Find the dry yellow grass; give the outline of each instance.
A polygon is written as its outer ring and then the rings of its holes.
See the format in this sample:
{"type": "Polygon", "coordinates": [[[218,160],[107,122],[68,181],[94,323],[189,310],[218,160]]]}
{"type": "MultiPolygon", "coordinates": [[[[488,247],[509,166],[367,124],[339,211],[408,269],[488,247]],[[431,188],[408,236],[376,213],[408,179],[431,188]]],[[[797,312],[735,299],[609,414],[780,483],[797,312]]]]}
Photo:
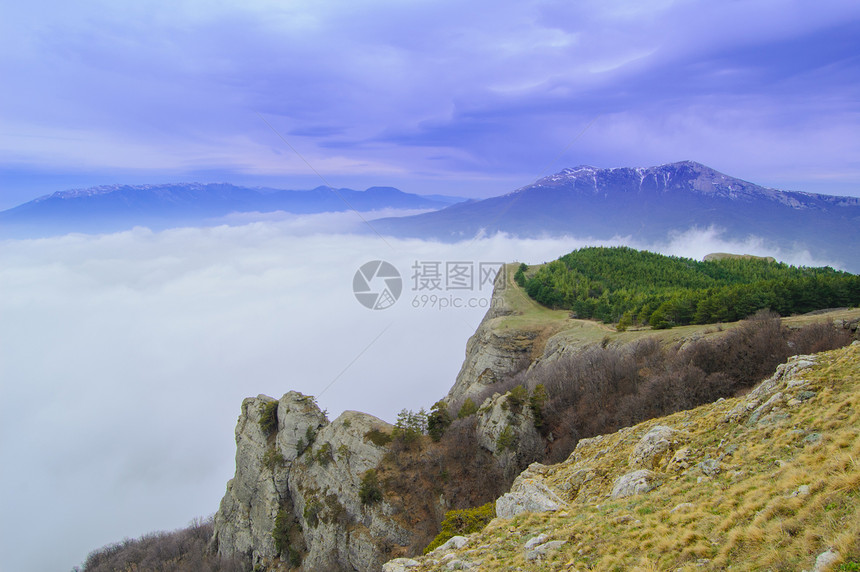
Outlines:
{"type": "MultiPolygon", "coordinates": [[[[479,570],[811,570],[817,555],[831,547],[841,554],[833,570],[857,570],[860,565],[860,356],[860,343],[850,347],[819,354],[816,365],[799,373],[806,383],[785,389],[783,403],[760,422],[726,421],[727,414],[746,398],[729,399],[646,423],[584,443],[566,462],[544,469],[543,481],[570,500],[568,508],[554,513],[524,514],[509,520],[496,519],[454,556],[479,564],[479,570]],[[694,464],[687,470],[674,470],[664,463],[660,468],[663,485],[647,494],[612,500],[608,495],[615,478],[631,470],[627,461],[634,446],[649,429],[658,423],[678,430],[684,447],[690,448],[694,464]],[[566,543],[540,561],[525,561],[524,542],[541,533],[566,543]],[[704,459],[719,459],[720,471],[710,478],[694,467],[704,459]],[[590,477],[583,482],[583,468],[591,469],[590,477]]],[[[446,570],[446,563],[426,556],[413,571],[446,570]]]]}

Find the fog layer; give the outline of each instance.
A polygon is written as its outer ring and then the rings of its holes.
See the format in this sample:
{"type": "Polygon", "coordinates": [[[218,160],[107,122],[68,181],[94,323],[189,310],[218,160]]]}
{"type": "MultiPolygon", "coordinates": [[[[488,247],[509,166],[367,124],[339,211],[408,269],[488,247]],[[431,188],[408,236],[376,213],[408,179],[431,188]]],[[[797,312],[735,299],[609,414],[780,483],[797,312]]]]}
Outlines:
{"type": "MultiPolygon", "coordinates": [[[[480,263],[523,261],[530,264],[548,261],[592,241],[580,238],[521,240],[501,236],[453,245],[367,236],[314,234],[323,217],[210,228],[179,229],[155,233],[143,228],[104,236],[71,235],[52,239],[0,242],[0,537],[0,567],[4,570],[61,570],[79,564],[93,548],[150,531],[183,527],[193,518],[213,513],[233,472],[234,427],[242,399],[262,393],[277,397],[292,389],[317,396],[332,419],[345,409],[364,410],[392,422],[401,408],[428,408],[451,387],[464,357],[465,344],[485,313],[490,289],[476,280],[480,263]],[[353,295],[353,276],[363,262],[385,259],[399,270],[404,288],[396,305],[384,310],[367,310],[353,295]],[[472,290],[416,290],[414,265],[455,262],[475,265],[476,282],[472,290]],[[442,309],[421,297],[435,295],[473,307],[442,309]]],[[[806,254],[775,251],[754,237],[742,244],[722,241],[717,230],[693,230],[656,245],[633,245],[696,258],[716,250],[776,256],[793,263],[816,264],[806,254]]],[[[604,244],[623,244],[623,237],[604,244]]]]}

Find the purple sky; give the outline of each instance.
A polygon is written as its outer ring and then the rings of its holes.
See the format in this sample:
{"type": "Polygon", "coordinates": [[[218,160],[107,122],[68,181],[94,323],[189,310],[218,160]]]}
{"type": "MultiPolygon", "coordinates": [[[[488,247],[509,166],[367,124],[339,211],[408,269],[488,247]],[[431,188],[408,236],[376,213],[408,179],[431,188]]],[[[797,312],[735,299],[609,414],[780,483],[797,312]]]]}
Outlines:
{"type": "Polygon", "coordinates": [[[752,182],[784,189],[860,196],[860,4],[854,1],[634,2],[415,1],[403,2],[256,1],[215,3],[198,1],[70,2],[34,1],[4,4],[0,18],[0,209],[52,191],[106,183],[150,183],[197,180],[294,188],[316,187],[321,181],[265,124],[264,117],[333,185],[361,188],[391,184],[409,192],[483,196],[501,194],[570,165],[646,166],[691,159],[752,182]]]}
{"type": "MultiPolygon", "coordinates": [[[[226,2],[196,0],[8,1],[0,3],[0,210],[58,190],[113,183],[224,182],[302,189],[322,183],[290,144],[332,185],[360,188],[389,184],[410,192],[481,197],[502,194],[569,166],[648,166],[689,159],[755,183],[785,189],[860,196],[860,2],[852,1],[619,2],[568,0],[554,2],[411,0],[397,2],[262,0],[226,2]]],[[[351,289],[354,272],[364,262],[385,257],[404,270],[415,260],[546,261],[587,243],[585,239],[512,240],[503,236],[453,245],[390,239],[320,234],[318,228],[340,228],[348,213],[254,224],[153,232],[140,228],[124,233],[3,242],[0,256],[0,491],[0,570],[66,570],[101,545],[154,530],[176,528],[215,510],[234,468],[233,426],[243,397],[263,393],[279,396],[292,388],[317,395],[335,378],[339,383],[320,400],[335,415],[349,407],[393,419],[401,408],[429,407],[450,388],[483,311],[448,313],[417,310],[406,294],[393,313],[372,313],[356,303],[351,289]],[[379,344],[367,345],[394,322],[379,344]]],[[[828,264],[751,237],[744,243],[725,243],[714,229],[697,229],[661,243],[632,246],[695,258],[716,251],[772,255],[796,264],[828,264]]]]}

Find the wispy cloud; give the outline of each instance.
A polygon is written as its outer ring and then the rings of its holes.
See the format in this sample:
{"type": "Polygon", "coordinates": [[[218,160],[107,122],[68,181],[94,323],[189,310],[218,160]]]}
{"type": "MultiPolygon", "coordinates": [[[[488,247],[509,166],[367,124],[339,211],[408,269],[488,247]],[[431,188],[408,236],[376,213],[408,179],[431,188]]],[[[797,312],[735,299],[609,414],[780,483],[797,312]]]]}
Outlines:
{"type": "MultiPolygon", "coordinates": [[[[253,176],[302,177],[307,166],[286,156],[256,114],[264,114],[326,177],[377,177],[361,184],[401,184],[426,193],[456,186],[456,194],[499,194],[525,183],[595,115],[602,118],[563,159],[563,165],[590,163],[598,166],[653,165],[688,157],[765,185],[783,185],[793,189],[860,193],[855,175],[859,155],[857,34],[860,7],[846,1],[773,3],[767,0],[740,3],[664,2],[610,4],[529,2],[415,3],[396,7],[367,1],[348,5],[330,2],[210,4],[153,1],[135,6],[88,1],[73,7],[50,0],[7,7],[1,27],[0,69],[10,86],[0,96],[6,115],[0,124],[1,169],[28,169],[33,179],[42,171],[97,172],[206,173],[223,181],[253,176]]],[[[2,193],[25,193],[10,184],[2,193]]]]}

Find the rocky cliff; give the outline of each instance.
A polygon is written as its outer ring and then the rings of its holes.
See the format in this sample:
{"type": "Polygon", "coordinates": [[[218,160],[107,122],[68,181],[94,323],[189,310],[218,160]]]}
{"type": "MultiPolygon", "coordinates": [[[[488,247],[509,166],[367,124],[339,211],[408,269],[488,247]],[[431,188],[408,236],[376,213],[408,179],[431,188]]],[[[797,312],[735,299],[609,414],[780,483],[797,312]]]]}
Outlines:
{"type": "Polygon", "coordinates": [[[244,400],[236,429],[236,474],[229,484],[216,516],[213,543],[220,555],[244,555],[254,564],[269,569],[301,567],[305,570],[376,570],[400,546],[408,544],[410,533],[399,526],[392,515],[400,509],[381,499],[362,502],[360,491],[367,473],[379,464],[386,450],[366,437],[374,431],[390,432],[391,426],[368,414],[347,411],[330,423],[311,397],[292,391],[277,400],[262,395],[244,400]]]}
{"type": "Polygon", "coordinates": [[[454,384],[445,399],[450,404],[460,404],[467,398],[475,398],[486,388],[494,384],[505,376],[523,367],[530,356],[536,336],[535,332],[500,328],[499,324],[504,317],[514,314],[515,310],[505,295],[505,289],[510,285],[506,277],[511,272],[508,266],[507,271],[498,273],[488,311],[474,334],[468,340],[464,362],[454,384]]]}
{"type": "MultiPolygon", "coordinates": [[[[571,318],[567,312],[547,310],[532,302],[512,280],[514,267],[499,276],[489,311],[468,344],[465,361],[456,382],[445,399],[451,419],[469,398],[474,402],[469,414],[453,421],[439,443],[420,433],[416,441],[391,440],[395,428],[374,416],[349,411],[330,422],[311,397],[290,391],[279,400],[264,396],[244,400],[236,429],[236,475],[230,482],[215,519],[213,545],[222,556],[242,556],[261,569],[377,571],[389,560],[418,553],[433,537],[446,510],[480,505],[501,495],[495,506],[500,517],[520,519],[522,514],[549,510],[569,516],[571,503],[585,505],[589,526],[599,528],[600,504],[628,498],[626,512],[613,509],[611,517],[628,522],[637,521],[635,501],[647,493],[657,500],[664,490],[688,499],[674,488],[675,481],[720,482],[715,476],[748,474],[736,454],[743,439],[764,440],[770,423],[813,424],[816,415],[807,402],[827,388],[821,383],[787,385],[796,371],[812,366],[813,358],[794,360],[790,372],[739,401],[724,400],[718,405],[727,425],[714,424],[704,414],[688,412],[620,431],[614,435],[582,440],[566,462],[552,467],[536,464],[519,474],[532,460],[546,460],[549,447],[562,442],[563,435],[541,422],[539,407],[535,407],[536,386],[522,379],[555,360],[578,360],[583,347],[599,348],[638,340],[645,332],[616,332],[600,324],[571,318]],[[800,412],[807,414],[803,419],[784,416],[800,412]]],[[[435,569],[456,560],[461,567],[488,561],[491,543],[479,549],[473,540],[466,552],[452,552],[456,542],[426,559],[398,561],[391,565],[435,569]]],[[[534,536],[547,536],[527,549],[541,550],[538,561],[563,544],[587,555],[581,562],[588,566],[596,539],[573,542],[544,529],[534,536]]],[[[648,334],[673,347],[705,335],[724,336],[722,330],[678,329],[648,334]]],[[[854,331],[858,310],[843,311],[839,329],[854,331]]],[[[516,547],[515,566],[534,567],[516,560],[528,551],[516,547]]],[[[813,439],[818,430],[802,428],[802,437],[813,439]]],[[[715,555],[697,543],[696,554],[715,555]]],[[[814,317],[836,320],[832,315],[814,317]]]]}
{"type": "Polygon", "coordinates": [[[482,321],[467,343],[465,358],[454,384],[444,399],[448,404],[459,407],[466,399],[478,400],[477,405],[492,394],[494,385],[512,374],[530,367],[552,348],[552,353],[559,350],[558,344],[554,337],[558,332],[586,323],[581,320],[568,320],[568,312],[546,310],[529,298],[515,283],[513,279],[517,266],[510,264],[497,276],[489,308],[482,321]]]}
{"type": "MultiPolygon", "coordinates": [[[[372,416],[348,411],[330,423],[312,397],[291,391],[278,400],[262,395],[244,400],[236,428],[236,472],[216,514],[213,547],[223,556],[240,555],[266,569],[341,570],[379,570],[384,561],[413,549],[416,541],[423,547],[431,538],[413,538],[416,530],[407,530],[409,503],[421,502],[437,521],[451,501],[441,489],[428,505],[420,486],[408,487],[409,495],[399,490],[372,500],[362,499],[362,484],[369,472],[384,471],[383,458],[392,451],[389,442],[393,427],[372,416]]],[[[509,327],[500,320],[521,313],[506,292],[506,273],[501,273],[489,309],[476,334],[469,341],[464,365],[447,399],[450,404],[461,404],[467,398],[478,398],[480,407],[475,414],[474,439],[509,481],[543,450],[544,442],[535,426],[532,410],[503,391],[490,394],[494,384],[531,363],[540,354],[547,337],[547,325],[540,323],[535,327],[509,327]]]]}

